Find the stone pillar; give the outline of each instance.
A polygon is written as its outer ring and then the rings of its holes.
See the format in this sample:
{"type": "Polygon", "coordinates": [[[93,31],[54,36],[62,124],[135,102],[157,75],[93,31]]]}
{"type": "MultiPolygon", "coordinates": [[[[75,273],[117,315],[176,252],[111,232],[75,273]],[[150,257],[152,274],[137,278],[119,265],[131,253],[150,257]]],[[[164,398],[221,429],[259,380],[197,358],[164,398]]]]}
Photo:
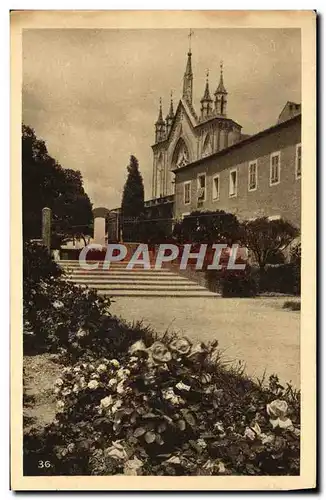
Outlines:
{"type": "Polygon", "coordinates": [[[51,209],[45,206],[42,210],[42,237],[43,245],[47,247],[47,248],[50,253],[51,247],[51,209]]]}
{"type": "Polygon", "coordinates": [[[99,244],[103,246],[106,246],[105,235],[106,217],[109,212],[109,210],[103,207],[93,208],[94,224],[94,232],[93,239],[95,244],[99,244]]]}

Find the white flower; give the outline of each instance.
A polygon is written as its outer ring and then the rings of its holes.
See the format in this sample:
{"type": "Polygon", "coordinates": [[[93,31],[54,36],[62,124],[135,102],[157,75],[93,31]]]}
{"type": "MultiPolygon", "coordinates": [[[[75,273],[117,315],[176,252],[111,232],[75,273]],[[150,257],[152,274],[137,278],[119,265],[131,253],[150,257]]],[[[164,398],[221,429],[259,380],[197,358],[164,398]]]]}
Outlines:
{"type": "Polygon", "coordinates": [[[268,404],[266,408],[267,412],[270,417],[270,422],[274,428],[278,427],[286,429],[293,426],[292,421],[288,418],[286,416],[288,410],[288,406],[286,401],[277,399],[268,404]]]}
{"type": "Polygon", "coordinates": [[[246,427],[244,434],[244,436],[253,441],[254,439],[255,441],[256,435],[255,433],[251,428],[247,427],[246,427]]]}
{"type": "Polygon", "coordinates": [[[181,338],[177,338],[172,341],[169,346],[171,350],[184,355],[189,353],[191,349],[192,343],[191,345],[190,341],[185,337],[181,338]]]}
{"type": "Polygon", "coordinates": [[[119,361],[115,359],[111,359],[110,362],[110,363],[114,368],[118,369],[120,366],[120,365],[119,361]]]}
{"type": "Polygon", "coordinates": [[[58,300],[54,301],[52,305],[53,305],[54,308],[59,309],[63,307],[64,307],[64,306],[63,302],[62,302],[58,300]]]}
{"type": "Polygon", "coordinates": [[[125,381],[121,381],[117,386],[116,390],[118,394],[123,394],[125,391],[124,384],[123,386],[124,382],[125,381]]]}
{"type": "Polygon", "coordinates": [[[218,430],[218,432],[224,434],[225,430],[224,429],[223,423],[219,421],[214,424],[214,428],[218,430]]]}
{"type": "Polygon", "coordinates": [[[69,396],[67,395],[71,394],[71,389],[67,388],[66,387],[63,391],[62,389],[62,396],[69,396]]]}
{"type": "Polygon", "coordinates": [[[55,387],[54,392],[55,394],[59,394],[61,390],[60,387],[55,387]]]}
{"type": "Polygon", "coordinates": [[[198,439],[197,440],[198,447],[199,445],[202,448],[206,448],[207,446],[207,445],[204,439],[200,438],[198,439]]]}
{"type": "Polygon", "coordinates": [[[254,432],[258,435],[262,434],[261,433],[261,429],[258,423],[256,422],[255,421],[254,425],[251,426],[251,429],[255,431],[254,432]]]}
{"type": "Polygon", "coordinates": [[[92,389],[96,389],[97,388],[99,384],[97,380],[91,380],[88,384],[88,388],[94,390],[92,389]]]}
{"type": "Polygon", "coordinates": [[[138,472],[140,472],[143,465],[143,462],[136,457],[135,457],[132,459],[127,461],[124,466],[124,474],[127,475],[138,475],[138,472]]]}
{"type": "Polygon", "coordinates": [[[78,338],[82,338],[88,335],[88,332],[80,328],[76,334],[77,339],[78,338]]]}
{"type": "Polygon", "coordinates": [[[113,378],[109,380],[108,385],[112,390],[115,390],[118,383],[117,379],[113,378]]]}
{"type": "Polygon", "coordinates": [[[267,412],[270,417],[273,418],[285,417],[287,413],[288,409],[288,406],[286,401],[277,399],[268,404],[267,405],[267,412]]]}
{"type": "Polygon", "coordinates": [[[112,405],[113,403],[113,399],[111,395],[109,396],[108,396],[104,398],[100,401],[101,407],[106,408],[112,405]]]}
{"type": "Polygon", "coordinates": [[[80,387],[76,384],[74,384],[73,389],[72,389],[74,393],[78,393],[80,389],[80,387]]]}
{"type": "Polygon", "coordinates": [[[279,418],[275,419],[270,419],[270,423],[271,423],[273,428],[279,427],[285,429],[293,427],[293,423],[292,423],[291,419],[287,418],[279,418]]]}
{"type": "Polygon", "coordinates": [[[259,436],[262,442],[262,444],[269,444],[273,442],[275,438],[275,436],[273,435],[267,435],[263,433],[259,436]]]}
{"type": "Polygon", "coordinates": [[[180,390],[182,390],[189,391],[191,387],[192,386],[189,386],[183,383],[184,382],[180,382],[176,384],[176,388],[180,390]]]}
{"type": "Polygon", "coordinates": [[[58,413],[59,412],[63,412],[64,406],[65,406],[63,401],[59,400],[56,405],[58,413]]]}
{"type": "MultiPolygon", "coordinates": [[[[136,342],[129,348],[129,354],[134,354],[140,352],[146,352],[147,350],[147,349],[143,341],[141,340],[140,340],[136,342]]],[[[136,358],[137,360],[139,359],[137,358],[136,358]]]]}
{"type": "Polygon", "coordinates": [[[161,390],[163,398],[169,401],[173,404],[178,404],[184,402],[184,400],[179,396],[174,393],[174,391],[172,387],[169,388],[161,390]]]}
{"type": "Polygon", "coordinates": [[[100,364],[97,368],[97,372],[99,373],[103,373],[107,371],[107,366],[104,364],[100,364]]]}
{"type": "Polygon", "coordinates": [[[115,414],[118,409],[122,406],[122,402],[121,400],[117,400],[113,406],[112,405],[111,412],[113,414],[115,414]]]}
{"type": "Polygon", "coordinates": [[[188,357],[193,360],[195,360],[201,356],[201,354],[205,352],[203,348],[202,343],[199,343],[193,346],[188,354],[188,357]]]}
{"type": "Polygon", "coordinates": [[[128,378],[130,374],[130,370],[122,368],[120,368],[117,372],[116,374],[117,378],[123,381],[127,379],[128,378]]]}
{"type": "Polygon", "coordinates": [[[223,462],[221,461],[219,461],[217,468],[218,466],[218,472],[222,474],[226,472],[225,466],[223,462]]]}
{"type": "Polygon", "coordinates": [[[60,386],[60,388],[63,384],[64,383],[62,379],[60,378],[59,378],[55,381],[55,385],[60,386]]]}
{"type": "Polygon", "coordinates": [[[116,460],[124,460],[129,457],[128,456],[123,446],[117,441],[111,443],[113,445],[105,450],[105,454],[116,460]]]}
{"type": "Polygon", "coordinates": [[[153,360],[158,363],[164,363],[169,362],[172,358],[171,352],[170,352],[168,348],[163,342],[155,341],[151,346],[149,349],[150,352],[153,360]]]}
{"type": "Polygon", "coordinates": [[[87,388],[86,387],[86,381],[84,376],[82,376],[81,378],[80,376],[79,383],[81,389],[87,388]]]}
{"type": "Polygon", "coordinates": [[[79,373],[81,370],[80,366],[77,366],[73,368],[74,373],[79,373]]]}
{"type": "Polygon", "coordinates": [[[74,443],[70,443],[67,447],[68,452],[71,452],[69,453],[73,452],[74,448],[75,448],[75,444],[74,443]]]}

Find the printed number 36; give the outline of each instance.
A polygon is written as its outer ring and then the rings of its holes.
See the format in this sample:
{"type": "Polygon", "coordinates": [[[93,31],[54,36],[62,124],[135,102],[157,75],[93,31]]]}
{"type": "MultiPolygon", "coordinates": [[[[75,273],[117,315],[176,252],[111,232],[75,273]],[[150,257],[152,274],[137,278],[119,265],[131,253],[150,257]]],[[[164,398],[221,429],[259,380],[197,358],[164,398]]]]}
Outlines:
{"type": "Polygon", "coordinates": [[[46,461],[40,460],[38,463],[38,468],[50,468],[51,466],[51,465],[50,461],[46,461]]]}

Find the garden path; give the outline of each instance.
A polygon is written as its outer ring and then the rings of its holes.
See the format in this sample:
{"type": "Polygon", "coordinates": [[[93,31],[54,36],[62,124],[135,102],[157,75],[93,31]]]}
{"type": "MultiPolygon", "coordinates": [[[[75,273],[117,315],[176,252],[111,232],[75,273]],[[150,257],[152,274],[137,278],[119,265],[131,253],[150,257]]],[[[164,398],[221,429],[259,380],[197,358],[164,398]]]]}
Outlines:
{"type": "Polygon", "coordinates": [[[283,309],[284,297],[267,297],[245,298],[241,299],[216,297],[215,299],[195,298],[157,297],[153,298],[131,297],[115,297],[110,309],[112,314],[119,316],[128,321],[142,320],[159,332],[167,330],[179,332],[194,340],[206,341],[218,339],[226,360],[238,363],[241,359],[245,364],[247,373],[254,377],[261,377],[266,370],[266,377],[273,373],[277,374],[282,382],[292,382],[295,387],[300,388],[300,312],[283,309]]]}

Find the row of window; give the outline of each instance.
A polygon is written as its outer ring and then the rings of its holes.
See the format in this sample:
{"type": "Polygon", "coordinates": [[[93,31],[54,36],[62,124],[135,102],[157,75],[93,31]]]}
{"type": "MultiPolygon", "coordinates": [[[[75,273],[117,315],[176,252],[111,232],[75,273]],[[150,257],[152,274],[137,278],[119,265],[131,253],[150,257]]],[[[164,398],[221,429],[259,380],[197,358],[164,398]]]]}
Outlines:
{"type": "MultiPolygon", "coordinates": [[[[279,184],[281,180],[281,152],[273,152],[270,157],[270,186],[279,184]]],[[[257,159],[248,163],[248,191],[255,191],[258,186],[258,164],[257,159]]],[[[233,168],[229,174],[229,197],[233,197],[237,196],[238,176],[237,168],[233,168]]],[[[198,201],[206,201],[206,174],[204,173],[197,176],[198,201]]],[[[296,179],[301,179],[301,144],[297,144],[296,147],[295,170],[295,175],[296,179]]],[[[216,174],[213,178],[213,189],[212,196],[213,200],[218,200],[220,195],[220,175],[216,174]]],[[[184,184],[184,205],[190,204],[191,200],[191,181],[186,181],[184,184]]]]}

